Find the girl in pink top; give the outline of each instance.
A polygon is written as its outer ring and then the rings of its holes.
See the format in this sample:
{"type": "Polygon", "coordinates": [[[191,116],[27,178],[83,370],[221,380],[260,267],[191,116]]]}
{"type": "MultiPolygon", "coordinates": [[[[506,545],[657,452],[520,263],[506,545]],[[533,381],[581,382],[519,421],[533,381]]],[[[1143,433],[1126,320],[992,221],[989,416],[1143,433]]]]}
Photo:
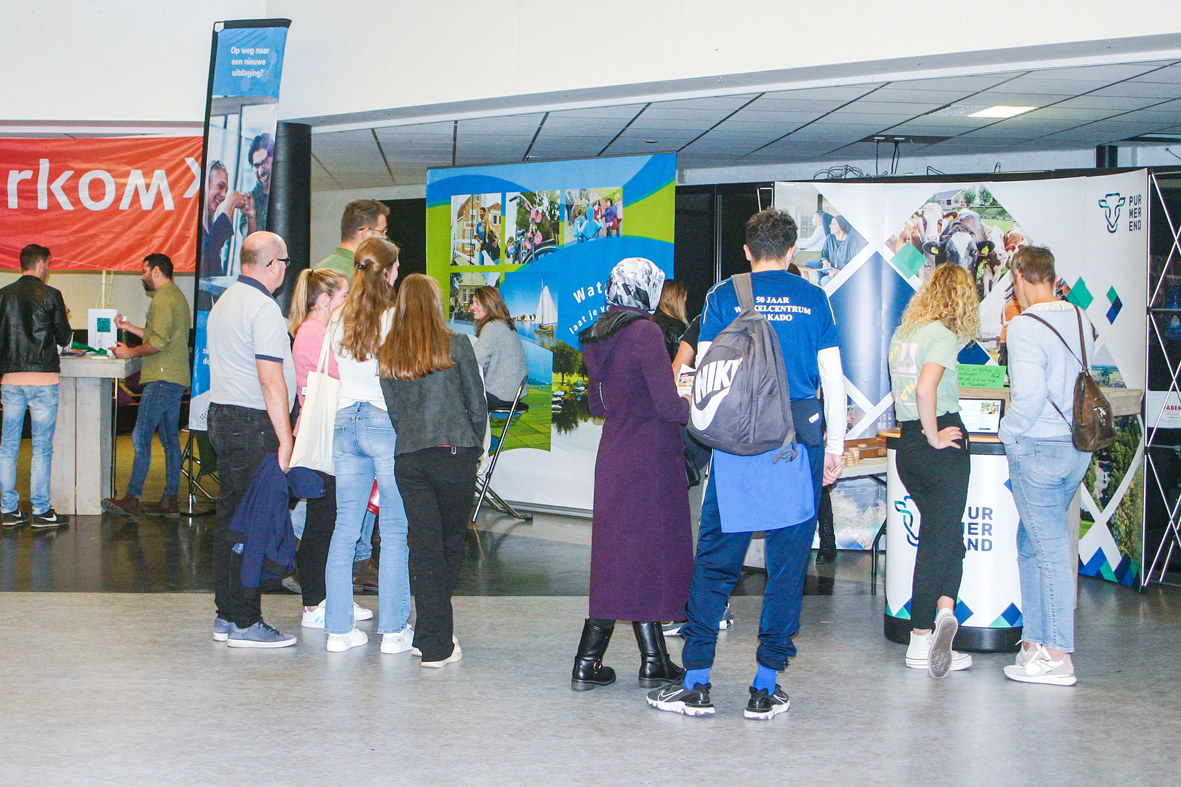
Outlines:
{"type": "MultiPolygon", "coordinates": [[[[300,406],[304,405],[308,373],[316,369],[328,324],[333,313],[345,300],[349,291],[349,281],[340,273],[332,269],[302,270],[297,282],[290,309],[289,326],[294,335],[292,354],[296,371],[297,395],[300,406]]],[[[296,558],[304,604],[302,626],[312,628],[324,628],[325,569],[336,516],[335,477],[318,472],[325,485],[325,496],[307,502],[306,521],[296,558]]],[[[339,371],[331,350],[328,355],[327,373],[339,380],[339,371]]],[[[372,611],[358,607],[353,612],[358,618],[372,617],[372,611]]],[[[298,421],[294,431],[298,433],[298,421]]]]}

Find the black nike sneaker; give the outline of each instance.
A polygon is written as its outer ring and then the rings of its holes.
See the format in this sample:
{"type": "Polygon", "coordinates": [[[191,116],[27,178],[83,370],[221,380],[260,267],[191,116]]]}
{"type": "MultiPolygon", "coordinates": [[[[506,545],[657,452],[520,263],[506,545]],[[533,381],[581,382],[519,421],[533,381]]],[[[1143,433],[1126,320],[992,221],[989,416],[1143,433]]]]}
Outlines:
{"type": "Polygon", "coordinates": [[[3,527],[14,527],[26,524],[30,521],[29,515],[19,509],[12,512],[7,512],[2,514],[2,523],[3,527]]]}
{"type": "Polygon", "coordinates": [[[750,699],[744,712],[745,718],[752,719],[769,720],[780,713],[788,711],[790,706],[790,701],[786,692],[777,684],[773,693],[769,693],[764,689],[757,690],[751,686],[750,690],[750,699]]]}
{"type": "Polygon", "coordinates": [[[647,693],[647,702],[650,706],[659,710],[677,713],[688,716],[701,716],[712,715],[716,712],[709,695],[711,684],[696,684],[692,690],[686,690],[681,683],[674,683],[647,693]]]}
{"type": "Polygon", "coordinates": [[[52,507],[42,514],[33,513],[31,526],[34,528],[54,528],[63,526],[69,523],[69,517],[64,515],[57,514],[52,507]]]}

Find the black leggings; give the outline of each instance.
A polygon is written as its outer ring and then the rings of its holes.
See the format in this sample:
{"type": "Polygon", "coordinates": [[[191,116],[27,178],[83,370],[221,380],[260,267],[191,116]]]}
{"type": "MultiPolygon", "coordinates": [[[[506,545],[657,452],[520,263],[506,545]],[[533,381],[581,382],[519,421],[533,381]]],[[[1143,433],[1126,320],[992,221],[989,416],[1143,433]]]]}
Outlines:
{"type": "Polygon", "coordinates": [[[307,510],[305,526],[296,557],[296,562],[304,607],[314,607],[326,599],[325,572],[329,548],[334,530],[336,517],[335,477],[317,471],[325,486],[325,496],[307,500],[307,510]]]}
{"type": "Polygon", "coordinates": [[[962,576],[962,566],[965,553],[962,524],[970,477],[970,455],[968,435],[957,412],[937,418],[938,429],[957,425],[963,433],[962,448],[936,449],[930,446],[918,420],[900,422],[901,435],[896,457],[897,472],[921,516],[919,539],[913,575],[911,614],[912,628],[929,629],[934,626],[938,598],[944,596],[957,599],[962,576]]]}

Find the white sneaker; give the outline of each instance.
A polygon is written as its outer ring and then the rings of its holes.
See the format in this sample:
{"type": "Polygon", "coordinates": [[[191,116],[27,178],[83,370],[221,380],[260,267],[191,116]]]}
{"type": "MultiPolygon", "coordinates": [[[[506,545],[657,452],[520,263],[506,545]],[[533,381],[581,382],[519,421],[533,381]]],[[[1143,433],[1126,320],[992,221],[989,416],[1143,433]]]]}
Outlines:
{"type": "Polygon", "coordinates": [[[386,654],[395,654],[405,652],[412,649],[414,632],[411,626],[407,624],[401,632],[384,633],[381,645],[381,653],[386,654]]]}
{"type": "Polygon", "coordinates": [[[1061,660],[1053,661],[1044,647],[1040,645],[1024,665],[1015,664],[1004,667],[1004,673],[1007,678],[1021,682],[1065,686],[1075,685],[1077,681],[1070,654],[1065,654],[1061,660]]]}
{"type": "MultiPolygon", "coordinates": [[[[910,635],[910,643],[906,652],[905,663],[908,668],[928,670],[928,660],[933,634],[929,633],[922,635],[917,634],[912,631],[910,635]]],[[[972,655],[952,650],[950,671],[957,671],[970,668],[973,663],[972,655]]]]}
{"type": "MultiPolygon", "coordinates": [[[[325,625],[325,602],[323,600],[314,610],[304,610],[302,617],[301,626],[306,628],[323,629],[325,625]]],[[[372,610],[363,607],[354,602],[353,606],[354,618],[354,622],[359,621],[369,620],[373,618],[373,614],[372,610]]]]}
{"type": "Polygon", "coordinates": [[[424,668],[439,669],[450,663],[459,662],[462,658],[462,650],[456,641],[453,648],[453,653],[445,659],[438,661],[422,661],[420,665],[424,668]]]}
{"type": "Polygon", "coordinates": [[[355,628],[349,632],[344,634],[329,634],[327,638],[327,648],[328,652],[342,652],[352,648],[362,646],[366,644],[368,640],[367,634],[355,628]]]}
{"type": "MultiPolygon", "coordinates": [[[[410,651],[412,656],[417,657],[421,657],[422,655],[421,650],[416,647],[411,647],[410,651]]],[[[457,638],[453,634],[452,641],[456,648],[460,646],[457,638]]]]}

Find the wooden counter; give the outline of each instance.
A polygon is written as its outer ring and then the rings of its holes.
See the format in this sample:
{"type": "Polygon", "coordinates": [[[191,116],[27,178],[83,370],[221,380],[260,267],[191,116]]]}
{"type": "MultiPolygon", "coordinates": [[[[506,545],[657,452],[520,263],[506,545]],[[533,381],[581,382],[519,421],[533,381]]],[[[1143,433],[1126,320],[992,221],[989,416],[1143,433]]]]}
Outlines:
{"type": "Polygon", "coordinates": [[[137,358],[125,360],[92,356],[73,358],[62,358],[57,416],[53,447],[54,452],[51,474],[51,503],[59,513],[78,515],[101,515],[101,499],[113,495],[115,382],[139,371],[142,361],[137,358]]]}

